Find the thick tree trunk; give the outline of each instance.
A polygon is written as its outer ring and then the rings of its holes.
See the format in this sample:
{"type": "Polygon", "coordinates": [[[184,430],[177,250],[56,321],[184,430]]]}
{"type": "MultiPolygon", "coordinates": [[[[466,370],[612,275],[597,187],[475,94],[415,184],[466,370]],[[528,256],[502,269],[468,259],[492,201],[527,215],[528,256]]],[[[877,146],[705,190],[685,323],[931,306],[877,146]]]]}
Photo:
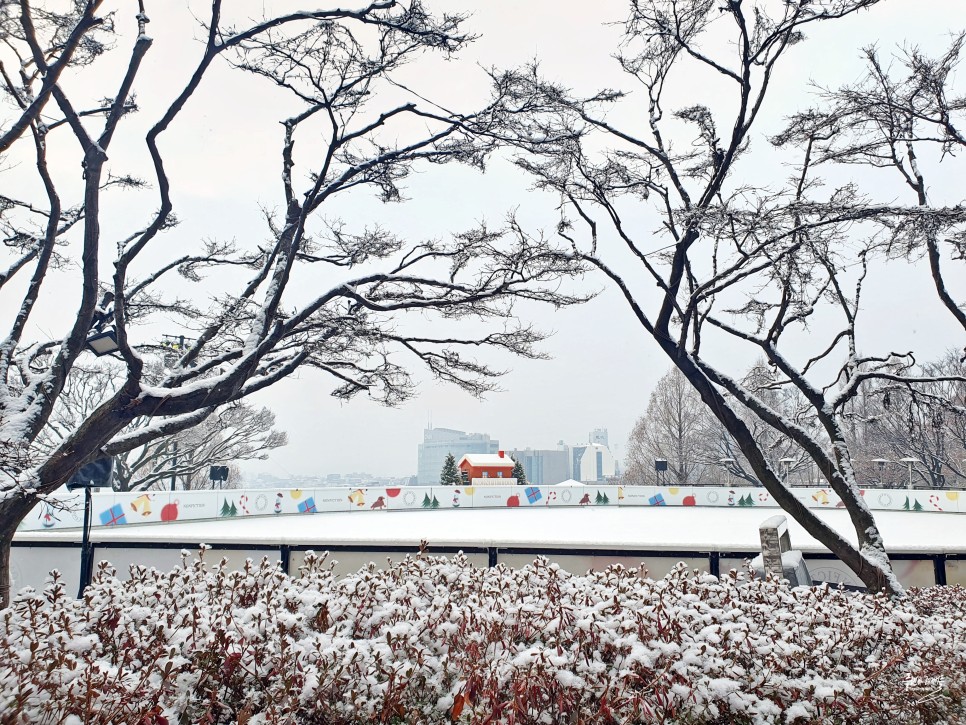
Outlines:
{"type": "Polygon", "coordinates": [[[5,608],[9,606],[10,602],[11,578],[10,557],[13,534],[5,529],[0,534],[0,608],[5,608]]]}
{"type": "Polygon", "coordinates": [[[871,513],[850,486],[840,482],[833,487],[839,495],[857,531],[858,547],[854,546],[826,524],[793,495],[771,469],[747,426],[735,414],[693,360],[679,356],[673,342],[669,342],[664,349],[674,363],[689,380],[716,417],[733,437],[763,485],[782,509],[790,515],[814,538],[850,568],[872,592],[885,591],[891,595],[902,596],[904,592],[892,572],[882,539],[871,513]]]}
{"type": "Polygon", "coordinates": [[[39,501],[35,499],[9,499],[0,502],[0,608],[5,608],[10,605],[11,589],[11,575],[10,558],[12,542],[14,536],[20,523],[39,501]]]}

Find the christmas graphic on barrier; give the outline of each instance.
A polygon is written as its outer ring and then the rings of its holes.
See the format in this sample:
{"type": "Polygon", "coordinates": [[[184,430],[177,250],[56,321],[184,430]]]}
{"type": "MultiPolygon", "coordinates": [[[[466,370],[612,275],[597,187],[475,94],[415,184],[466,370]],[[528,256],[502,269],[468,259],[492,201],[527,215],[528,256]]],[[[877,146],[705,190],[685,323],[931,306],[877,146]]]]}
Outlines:
{"type": "Polygon", "coordinates": [[[299,513],[317,513],[314,498],[310,497],[298,503],[298,509],[299,513]]]}
{"type": "Polygon", "coordinates": [[[124,512],[119,504],[116,504],[107,510],[100,512],[99,517],[102,525],[109,526],[125,524],[127,523],[124,512]]]}

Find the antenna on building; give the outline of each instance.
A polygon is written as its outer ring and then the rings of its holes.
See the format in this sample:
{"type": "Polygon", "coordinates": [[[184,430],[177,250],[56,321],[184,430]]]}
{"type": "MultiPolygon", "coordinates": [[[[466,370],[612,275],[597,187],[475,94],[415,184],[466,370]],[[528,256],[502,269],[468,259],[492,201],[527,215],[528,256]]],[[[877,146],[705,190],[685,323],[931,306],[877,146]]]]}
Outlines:
{"type": "Polygon", "coordinates": [[[428,412],[428,430],[432,430],[433,429],[432,420],[432,414],[431,410],[429,411],[428,412]]]}

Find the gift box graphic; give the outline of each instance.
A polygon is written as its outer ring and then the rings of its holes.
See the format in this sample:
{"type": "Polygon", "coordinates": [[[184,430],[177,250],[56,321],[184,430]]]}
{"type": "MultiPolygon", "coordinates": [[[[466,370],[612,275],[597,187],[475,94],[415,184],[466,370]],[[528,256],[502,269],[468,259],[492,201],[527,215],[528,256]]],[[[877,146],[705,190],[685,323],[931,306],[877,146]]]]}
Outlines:
{"type": "Polygon", "coordinates": [[[110,509],[100,512],[99,517],[102,525],[108,526],[126,524],[125,514],[120,504],[115,504],[110,509]]]}
{"type": "Polygon", "coordinates": [[[527,497],[529,503],[532,504],[538,501],[542,498],[542,495],[539,488],[535,487],[529,487],[525,489],[525,493],[527,497]]]}
{"type": "Polygon", "coordinates": [[[317,513],[313,497],[309,497],[303,501],[298,503],[298,509],[300,513],[317,513]]]}
{"type": "Polygon", "coordinates": [[[658,493],[648,499],[649,505],[654,506],[665,506],[666,504],[662,494],[658,493]]]}

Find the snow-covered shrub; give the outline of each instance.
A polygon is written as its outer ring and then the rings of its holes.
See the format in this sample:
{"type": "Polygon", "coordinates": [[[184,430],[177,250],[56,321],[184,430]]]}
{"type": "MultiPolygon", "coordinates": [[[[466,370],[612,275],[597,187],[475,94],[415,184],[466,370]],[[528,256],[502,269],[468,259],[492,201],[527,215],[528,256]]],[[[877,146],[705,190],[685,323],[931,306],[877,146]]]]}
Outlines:
{"type": "Polygon", "coordinates": [[[186,557],[184,565],[168,573],[136,567],[129,581],[121,581],[104,565],[81,602],[68,597],[57,575],[43,593],[24,591],[0,617],[0,723],[323,723],[697,723],[960,722],[966,720],[966,591],[957,587],[923,590],[902,601],[820,587],[796,589],[734,572],[720,579],[679,568],[660,581],[650,580],[641,570],[619,567],[583,576],[570,575],[542,558],[523,570],[474,568],[463,558],[412,557],[383,571],[372,566],[338,580],[321,558],[309,555],[298,577],[288,577],[267,560],[236,572],[186,557]]]}

